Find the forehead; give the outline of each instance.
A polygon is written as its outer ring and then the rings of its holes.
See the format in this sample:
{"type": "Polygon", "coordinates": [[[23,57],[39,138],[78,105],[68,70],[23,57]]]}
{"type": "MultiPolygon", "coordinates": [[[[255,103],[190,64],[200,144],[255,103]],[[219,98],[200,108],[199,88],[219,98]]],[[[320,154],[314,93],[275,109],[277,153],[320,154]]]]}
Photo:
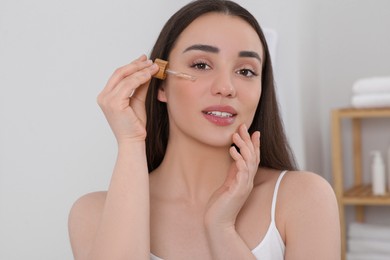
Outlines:
{"type": "Polygon", "coordinates": [[[215,46],[225,50],[238,51],[246,50],[257,51],[263,58],[263,47],[258,35],[251,25],[241,18],[239,17],[221,13],[208,13],[197,18],[182,32],[176,42],[176,47],[182,49],[194,44],[206,44],[215,46]]]}

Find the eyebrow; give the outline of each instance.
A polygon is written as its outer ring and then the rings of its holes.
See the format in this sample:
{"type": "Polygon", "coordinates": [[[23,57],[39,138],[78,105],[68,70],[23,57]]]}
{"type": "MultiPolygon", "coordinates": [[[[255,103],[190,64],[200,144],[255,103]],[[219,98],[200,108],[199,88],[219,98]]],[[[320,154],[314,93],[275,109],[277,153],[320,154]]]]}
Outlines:
{"type": "Polygon", "coordinates": [[[190,46],[183,51],[183,53],[188,51],[195,50],[205,51],[206,52],[217,53],[219,52],[219,48],[215,47],[215,46],[199,44],[195,44],[195,45],[190,46]]]}
{"type": "Polygon", "coordinates": [[[239,53],[239,57],[246,57],[255,58],[259,60],[261,64],[261,59],[259,54],[257,52],[251,51],[242,51],[240,52],[239,53]]]}
{"type": "MultiPolygon", "coordinates": [[[[184,53],[193,50],[197,50],[206,52],[215,53],[219,53],[219,48],[214,46],[201,44],[196,44],[188,47],[182,52],[184,53]]],[[[261,59],[260,56],[257,52],[251,51],[240,51],[238,55],[240,57],[244,57],[255,58],[259,60],[261,63],[261,59]]]]}

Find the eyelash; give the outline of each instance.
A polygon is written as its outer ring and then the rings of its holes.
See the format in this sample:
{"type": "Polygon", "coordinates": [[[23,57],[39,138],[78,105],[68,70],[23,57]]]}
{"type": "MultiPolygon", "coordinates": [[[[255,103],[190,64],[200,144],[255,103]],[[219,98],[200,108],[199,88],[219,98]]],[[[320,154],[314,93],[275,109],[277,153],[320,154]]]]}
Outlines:
{"type": "Polygon", "coordinates": [[[193,68],[199,70],[205,70],[210,69],[210,67],[206,62],[202,61],[194,61],[191,66],[191,68],[193,68]],[[206,68],[207,67],[209,68],[206,68]]]}
{"type": "MultiPolygon", "coordinates": [[[[250,78],[258,76],[258,73],[250,69],[244,68],[240,69],[239,69],[236,73],[245,77],[250,78]],[[251,75],[246,75],[249,73],[251,75]]],[[[211,69],[210,65],[207,64],[207,62],[201,61],[194,61],[190,67],[199,70],[207,70],[211,69]]]]}
{"type": "Polygon", "coordinates": [[[244,76],[249,78],[258,76],[258,73],[257,73],[250,69],[244,69],[246,68],[242,69],[241,69],[237,71],[237,73],[244,76]],[[248,76],[249,75],[244,75],[248,73],[252,74],[248,76]]]}

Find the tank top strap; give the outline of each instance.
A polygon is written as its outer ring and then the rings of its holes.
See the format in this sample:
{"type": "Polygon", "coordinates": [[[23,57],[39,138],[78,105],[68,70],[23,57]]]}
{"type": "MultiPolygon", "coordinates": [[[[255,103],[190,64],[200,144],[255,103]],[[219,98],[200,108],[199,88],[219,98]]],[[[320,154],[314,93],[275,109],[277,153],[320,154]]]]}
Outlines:
{"type": "Polygon", "coordinates": [[[284,176],[287,172],[287,170],[284,170],[279,176],[275,185],[275,187],[273,195],[271,211],[271,221],[274,222],[275,222],[275,216],[276,206],[278,191],[280,184],[281,181],[284,176]]]}

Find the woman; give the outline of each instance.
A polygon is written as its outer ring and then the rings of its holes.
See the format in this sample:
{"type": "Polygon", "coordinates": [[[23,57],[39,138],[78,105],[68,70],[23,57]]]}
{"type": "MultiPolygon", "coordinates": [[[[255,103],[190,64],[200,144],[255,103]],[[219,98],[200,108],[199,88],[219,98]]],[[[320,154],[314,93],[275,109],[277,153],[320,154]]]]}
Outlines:
{"type": "Polygon", "coordinates": [[[339,229],[337,205],[332,189],[325,180],[315,174],[297,171],[284,134],[276,102],[271,63],[264,36],[255,18],[240,6],[230,1],[200,0],[188,4],[171,17],[163,29],[153,49],[149,61],[144,55],[131,63],[116,70],[99,96],[98,101],[118,142],[118,156],[108,191],[88,194],[79,199],[72,208],[69,220],[70,237],[75,259],[300,259],[339,259],[339,229]],[[195,76],[195,82],[169,75],[165,81],[151,78],[158,72],[158,66],[152,62],[156,58],[169,60],[169,68],[195,76]]]}

